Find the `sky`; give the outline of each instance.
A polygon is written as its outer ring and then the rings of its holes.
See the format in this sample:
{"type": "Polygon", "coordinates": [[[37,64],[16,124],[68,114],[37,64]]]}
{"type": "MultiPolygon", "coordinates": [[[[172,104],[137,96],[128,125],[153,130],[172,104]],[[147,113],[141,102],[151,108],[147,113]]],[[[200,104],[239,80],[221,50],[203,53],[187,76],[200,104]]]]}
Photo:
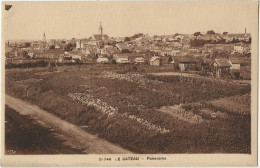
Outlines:
{"type": "Polygon", "coordinates": [[[230,33],[244,33],[246,27],[248,33],[254,30],[255,22],[253,18],[257,17],[257,3],[250,1],[223,1],[167,1],[157,2],[159,1],[148,2],[65,2],[2,2],[3,9],[5,4],[11,4],[12,8],[8,11],[2,9],[2,34],[6,40],[19,39],[42,39],[44,31],[47,39],[60,39],[83,38],[87,38],[94,34],[98,33],[99,22],[101,22],[104,29],[103,32],[111,37],[120,37],[131,36],[137,33],[142,33],[152,35],[168,35],[178,33],[191,34],[197,31],[205,32],[208,30],[213,30],[218,33],[222,33],[226,31],[230,33]]]}

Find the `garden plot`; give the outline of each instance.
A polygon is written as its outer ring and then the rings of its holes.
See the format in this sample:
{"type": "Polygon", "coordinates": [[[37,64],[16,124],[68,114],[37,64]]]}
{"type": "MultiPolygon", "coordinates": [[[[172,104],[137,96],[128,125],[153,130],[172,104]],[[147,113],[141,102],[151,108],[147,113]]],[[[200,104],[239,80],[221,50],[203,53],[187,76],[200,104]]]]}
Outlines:
{"type": "Polygon", "coordinates": [[[217,110],[233,114],[248,115],[250,115],[250,103],[251,99],[250,98],[250,94],[245,94],[247,95],[239,96],[234,96],[225,98],[221,98],[216,100],[210,101],[206,103],[209,107],[215,110],[217,110]]]}
{"type": "Polygon", "coordinates": [[[28,79],[16,81],[17,83],[22,85],[23,84],[28,85],[26,84],[36,83],[43,80],[44,79],[40,79],[30,78],[28,79]]]}
{"type": "Polygon", "coordinates": [[[203,117],[211,119],[215,119],[217,118],[221,119],[225,119],[229,117],[229,115],[225,113],[218,111],[216,111],[216,112],[208,108],[204,108],[206,109],[202,109],[201,108],[200,113],[202,116],[203,117]]]}
{"type": "Polygon", "coordinates": [[[59,73],[61,71],[48,71],[44,72],[39,72],[34,74],[37,75],[44,75],[42,76],[54,73],[59,73]]]}
{"type": "Polygon", "coordinates": [[[91,96],[91,95],[87,93],[83,94],[85,93],[70,93],[67,95],[73,99],[73,100],[77,100],[82,103],[91,106],[95,107],[98,111],[99,110],[104,113],[108,114],[109,116],[114,114],[117,113],[118,113],[118,109],[108,105],[107,103],[100,100],[101,99],[96,99],[91,96]]]}
{"type": "Polygon", "coordinates": [[[151,123],[146,120],[134,115],[130,115],[126,113],[125,113],[121,116],[125,116],[128,117],[128,118],[136,121],[143,125],[144,125],[150,130],[152,130],[160,133],[163,134],[170,132],[170,130],[166,129],[151,123]]]}
{"type": "Polygon", "coordinates": [[[193,114],[192,111],[187,111],[184,109],[179,105],[176,105],[172,106],[164,106],[159,109],[160,112],[163,112],[175,117],[176,117],[181,120],[191,123],[201,123],[203,120],[201,116],[196,114],[193,114]]]}
{"type": "MultiPolygon", "coordinates": [[[[104,113],[108,114],[108,116],[118,113],[118,109],[117,107],[113,107],[104,102],[99,99],[92,98],[94,97],[89,94],[85,93],[71,93],[67,95],[72,98],[74,100],[76,100],[80,102],[94,107],[104,113]]],[[[163,134],[170,132],[170,130],[166,129],[151,123],[148,121],[144,119],[138,117],[134,115],[130,115],[126,113],[120,116],[124,116],[132,120],[134,120],[138,122],[143,125],[150,130],[163,134]]]]}
{"type": "Polygon", "coordinates": [[[125,74],[118,74],[114,72],[108,72],[106,71],[102,73],[101,77],[106,78],[114,79],[125,80],[130,82],[139,83],[137,84],[153,83],[163,83],[163,82],[155,80],[150,80],[144,77],[146,76],[139,74],[133,74],[129,73],[125,74]]]}

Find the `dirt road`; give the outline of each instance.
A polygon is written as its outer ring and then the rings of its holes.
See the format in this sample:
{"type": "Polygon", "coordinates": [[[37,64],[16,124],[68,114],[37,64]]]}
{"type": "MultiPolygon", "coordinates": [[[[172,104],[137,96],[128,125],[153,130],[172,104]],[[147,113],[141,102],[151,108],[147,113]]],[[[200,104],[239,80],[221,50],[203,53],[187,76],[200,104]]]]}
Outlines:
{"type": "Polygon", "coordinates": [[[132,152],[115,145],[86,132],[86,131],[79,127],[69,123],[41,109],[37,106],[30,103],[13,97],[6,94],[5,99],[5,104],[12,108],[22,115],[29,115],[33,118],[44,127],[51,128],[57,132],[57,134],[61,135],[63,140],[65,140],[66,144],[74,148],[79,148],[84,149],[84,153],[95,154],[128,154],[132,152]]]}

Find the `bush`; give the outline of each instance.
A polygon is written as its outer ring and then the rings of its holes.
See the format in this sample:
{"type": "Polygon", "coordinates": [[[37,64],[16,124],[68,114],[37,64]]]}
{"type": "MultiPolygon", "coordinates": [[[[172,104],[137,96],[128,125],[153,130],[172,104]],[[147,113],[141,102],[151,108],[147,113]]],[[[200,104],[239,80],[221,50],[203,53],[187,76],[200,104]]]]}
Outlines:
{"type": "Polygon", "coordinates": [[[114,59],[112,59],[111,62],[113,64],[117,64],[116,60],[114,59]]]}

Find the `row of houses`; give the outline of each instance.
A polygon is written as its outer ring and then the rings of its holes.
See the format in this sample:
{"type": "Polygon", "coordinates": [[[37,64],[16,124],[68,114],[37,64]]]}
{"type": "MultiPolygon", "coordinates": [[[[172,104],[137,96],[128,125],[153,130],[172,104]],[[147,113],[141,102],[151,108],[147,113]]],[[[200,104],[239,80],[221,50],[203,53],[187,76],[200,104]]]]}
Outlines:
{"type": "MultiPolygon", "coordinates": [[[[220,77],[222,76],[224,72],[235,71],[240,70],[240,61],[237,59],[231,58],[233,59],[222,58],[211,60],[207,60],[207,62],[202,62],[198,60],[193,57],[174,57],[171,63],[173,65],[173,69],[175,70],[182,71],[190,71],[188,70],[195,71],[199,71],[205,69],[205,67],[210,67],[212,73],[213,72],[216,77],[220,77]]],[[[149,65],[154,66],[160,66],[162,65],[162,61],[161,57],[155,56],[154,56],[149,59],[149,65]]],[[[122,64],[131,62],[128,56],[119,56],[114,58],[118,64],[122,63],[122,64]]],[[[136,64],[141,64],[145,63],[145,58],[141,57],[136,57],[132,62],[136,64]]],[[[102,63],[107,63],[109,62],[108,58],[99,58],[98,57],[97,62],[102,63]]]]}

